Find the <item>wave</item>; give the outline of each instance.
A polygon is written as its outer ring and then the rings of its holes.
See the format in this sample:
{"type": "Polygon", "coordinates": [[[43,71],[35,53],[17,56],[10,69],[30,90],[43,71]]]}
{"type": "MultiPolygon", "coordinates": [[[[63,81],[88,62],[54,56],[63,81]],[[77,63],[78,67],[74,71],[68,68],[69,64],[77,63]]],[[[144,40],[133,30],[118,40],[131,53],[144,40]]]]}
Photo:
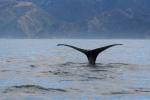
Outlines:
{"type": "Polygon", "coordinates": [[[67,90],[56,88],[47,88],[37,85],[21,85],[17,86],[13,86],[6,88],[3,92],[3,93],[16,92],[14,93],[18,92],[29,93],[43,93],[56,92],[67,92],[67,90]]]}
{"type": "Polygon", "coordinates": [[[107,93],[103,93],[103,95],[119,95],[132,94],[149,94],[150,92],[150,88],[133,88],[128,90],[124,91],[126,90],[113,92],[107,93]]]}
{"type": "Polygon", "coordinates": [[[50,66],[57,66],[61,67],[70,66],[83,67],[109,67],[120,66],[124,66],[131,65],[133,64],[121,63],[96,63],[96,65],[89,65],[87,61],[87,64],[85,61],[85,63],[71,62],[66,62],[61,64],[49,65],[50,66]]]}

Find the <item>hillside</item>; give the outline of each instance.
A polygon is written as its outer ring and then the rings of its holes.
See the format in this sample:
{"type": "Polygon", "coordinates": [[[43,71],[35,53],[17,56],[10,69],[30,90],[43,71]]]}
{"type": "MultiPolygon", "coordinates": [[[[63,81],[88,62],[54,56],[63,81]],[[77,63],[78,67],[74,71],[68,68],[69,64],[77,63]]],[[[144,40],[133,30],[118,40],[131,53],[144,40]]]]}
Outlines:
{"type": "Polygon", "coordinates": [[[150,0],[1,0],[0,3],[0,37],[13,37],[36,38],[51,38],[55,37],[80,38],[150,38],[150,0]]]}
{"type": "Polygon", "coordinates": [[[31,2],[27,2],[11,0],[3,0],[5,1],[0,1],[0,21],[0,37],[9,38],[26,38],[26,37],[30,38],[39,37],[43,37],[47,35],[50,28],[52,22],[49,15],[44,11],[32,3],[31,2]]]}

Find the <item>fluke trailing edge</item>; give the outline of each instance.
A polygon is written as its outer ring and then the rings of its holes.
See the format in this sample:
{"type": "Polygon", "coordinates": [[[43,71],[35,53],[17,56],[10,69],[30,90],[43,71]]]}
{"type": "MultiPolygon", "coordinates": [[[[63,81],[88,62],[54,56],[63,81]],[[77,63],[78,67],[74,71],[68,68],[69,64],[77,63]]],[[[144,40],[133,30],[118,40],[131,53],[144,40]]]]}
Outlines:
{"type": "Polygon", "coordinates": [[[121,44],[114,44],[102,47],[90,50],[83,49],[73,46],[65,44],[59,44],[56,46],[67,46],[79,51],[83,53],[87,56],[89,63],[89,64],[94,65],[95,65],[96,59],[98,55],[99,54],[105,50],[111,47],[119,45],[123,45],[121,44]]]}

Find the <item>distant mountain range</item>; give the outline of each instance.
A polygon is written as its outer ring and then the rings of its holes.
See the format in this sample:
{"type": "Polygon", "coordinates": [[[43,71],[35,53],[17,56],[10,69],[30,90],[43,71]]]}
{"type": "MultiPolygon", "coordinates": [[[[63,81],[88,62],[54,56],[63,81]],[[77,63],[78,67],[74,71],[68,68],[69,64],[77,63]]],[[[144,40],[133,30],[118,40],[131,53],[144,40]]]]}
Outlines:
{"type": "Polygon", "coordinates": [[[0,0],[0,37],[3,38],[150,38],[150,0],[0,0]]]}

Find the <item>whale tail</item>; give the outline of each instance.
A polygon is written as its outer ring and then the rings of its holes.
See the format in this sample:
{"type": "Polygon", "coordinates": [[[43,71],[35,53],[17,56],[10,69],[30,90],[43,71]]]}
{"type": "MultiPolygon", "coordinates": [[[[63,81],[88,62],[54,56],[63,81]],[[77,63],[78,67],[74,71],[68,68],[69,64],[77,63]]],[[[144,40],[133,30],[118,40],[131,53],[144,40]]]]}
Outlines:
{"type": "Polygon", "coordinates": [[[102,47],[91,50],[82,49],[77,47],[65,44],[59,44],[56,46],[65,46],[70,47],[85,54],[87,56],[89,64],[94,65],[95,65],[96,59],[99,54],[109,48],[114,46],[121,45],[123,44],[114,44],[102,47]]]}

